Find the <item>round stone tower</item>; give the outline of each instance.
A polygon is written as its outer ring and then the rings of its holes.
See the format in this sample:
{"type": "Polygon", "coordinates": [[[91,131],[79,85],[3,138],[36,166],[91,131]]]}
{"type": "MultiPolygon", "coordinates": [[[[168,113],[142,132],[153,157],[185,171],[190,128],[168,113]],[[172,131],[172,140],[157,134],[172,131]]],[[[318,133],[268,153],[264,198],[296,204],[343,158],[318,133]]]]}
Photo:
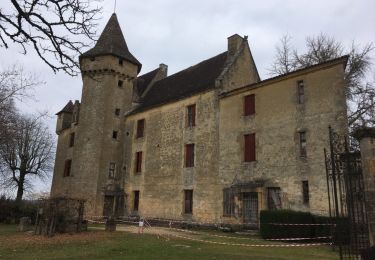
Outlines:
{"type": "Polygon", "coordinates": [[[80,56],[80,64],[82,75],[83,85],[78,128],[76,134],[76,141],[72,163],[72,170],[75,180],[69,197],[86,198],[86,214],[99,216],[104,215],[121,214],[124,204],[124,196],[122,174],[122,165],[120,153],[121,144],[124,137],[122,120],[124,113],[131,109],[133,92],[133,82],[140,70],[142,65],[129,51],[116,16],[113,14],[104,29],[95,47],[80,56]]]}

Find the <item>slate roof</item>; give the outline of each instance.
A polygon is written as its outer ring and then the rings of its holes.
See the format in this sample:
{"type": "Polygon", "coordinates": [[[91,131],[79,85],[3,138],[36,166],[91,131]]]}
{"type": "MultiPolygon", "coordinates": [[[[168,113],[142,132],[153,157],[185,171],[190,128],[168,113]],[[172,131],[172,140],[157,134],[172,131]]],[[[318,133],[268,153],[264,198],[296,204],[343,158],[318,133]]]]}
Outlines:
{"type": "Polygon", "coordinates": [[[147,87],[151,82],[158,72],[159,70],[159,68],[158,68],[154,70],[142,75],[137,78],[137,91],[139,95],[142,95],[144,91],[145,91],[147,87]]]}
{"type": "Polygon", "coordinates": [[[227,52],[224,52],[216,56],[206,60],[170,76],[160,80],[155,83],[142,100],[142,102],[140,106],[130,113],[131,114],[143,111],[149,108],[174,101],[211,89],[215,88],[215,81],[221,73],[225,65],[227,58],[227,52]]]}
{"type": "Polygon", "coordinates": [[[61,113],[73,113],[74,107],[74,105],[72,101],[70,100],[64,107],[62,110],[55,114],[58,115],[61,113]]]}
{"type": "Polygon", "coordinates": [[[120,26],[117,17],[115,13],[113,13],[108,22],[94,47],[80,56],[80,59],[87,57],[91,57],[105,55],[114,55],[118,57],[128,61],[138,66],[138,73],[141,69],[142,65],[130,52],[128,48],[120,26]]]}

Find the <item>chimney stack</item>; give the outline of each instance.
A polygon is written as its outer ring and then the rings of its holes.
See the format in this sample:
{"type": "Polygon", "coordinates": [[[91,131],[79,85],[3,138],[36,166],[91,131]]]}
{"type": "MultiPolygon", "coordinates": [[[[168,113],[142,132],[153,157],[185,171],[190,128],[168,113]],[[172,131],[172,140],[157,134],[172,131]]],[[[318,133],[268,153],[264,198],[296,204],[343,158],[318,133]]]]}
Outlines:
{"type": "Polygon", "coordinates": [[[228,54],[229,56],[233,56],[237,51],[240,47],[244,39],[240,35],[236,34],[233,35],[229,37],[228,38],[228,54]]]}

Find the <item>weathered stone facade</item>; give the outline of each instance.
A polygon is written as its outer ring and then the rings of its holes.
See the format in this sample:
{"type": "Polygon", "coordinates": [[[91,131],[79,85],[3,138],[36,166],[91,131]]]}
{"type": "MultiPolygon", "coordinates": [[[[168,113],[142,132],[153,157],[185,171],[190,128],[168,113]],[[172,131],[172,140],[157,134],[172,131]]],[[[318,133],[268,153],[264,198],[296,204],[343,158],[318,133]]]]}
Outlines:
{"type": "MultiPolygon", "coordinates": [[[[328,210],[323,149],[328,146],[328,125],[347,133],[346,105],[343,81],[344,69],[347,56],[273,78],[261,81],[246,38],[234,35],[228,38],[228,51],[168,77],[166,64],[142,76],[137,76],[141,65],[129,52],[125,42],[124,52],[100,38],[96,47],[80,58],[83,86],[81,103],[67,105],[59,114],[57,129],[59,136],[52,190],[52,196],[64,196],[87,199],[87,215],[138,215],[149,217],[216,223],[255,223],[260,209],[268,209],[271,198],[269,188],[274,188],[281,203],[279,207],[325,214],[328,210]],[[255,134],[255,160],[244,162],[245,143],[244,137],[248,134],[255,134]],[[244,96],[253,95],[254,114],[244,116],[244,96]],[[300,80],[304,83],[303,103],[297,102],[297,84],[300,80]],[[187,166],[187,145],[194,144],[193,165],[187,166]],[[300,132],[305,134],[306,156],[301,156],[300,132]],[[308,182],[308,193],[303,197],[302,181],[308,182]],[[231,200],[224,200],[224,189],[230,190],[231,200]],[[143,120],[142,136],[138,136],[139,120],[143,120]],[[193,115],[187,108],[195,104],[193,115]],[[74,131],[74,146],[69,146],[74,131]],[[192,191],[192,201],[185,197],[192,191]],[[65,162],[71,159],[71,167],[65,162]],[[102,46],[109,46],[107,52],[102,46]]],[[[112,16],[103,34],[108,42],[108,32],[120,33],[116,17],[112,16]]]]}

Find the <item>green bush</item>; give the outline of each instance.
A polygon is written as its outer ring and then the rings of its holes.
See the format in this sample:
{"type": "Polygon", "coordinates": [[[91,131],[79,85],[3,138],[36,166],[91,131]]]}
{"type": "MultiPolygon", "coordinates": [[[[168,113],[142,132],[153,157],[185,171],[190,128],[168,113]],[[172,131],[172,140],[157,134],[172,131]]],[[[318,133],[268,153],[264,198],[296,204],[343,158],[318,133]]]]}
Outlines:
{"type": "Polygon", "coordinates": [[[275,225],[272,223],[285,224],[329,224],[330,219],[326,217],[312,215],[311,213],[305,212],[300,212],[289,210],[265,210],[260,212],[260,233],[263,238],[267,239],[290,238],[309,238],[327,236],[331,235],[331,226],[297,225],[275,225]]]}

